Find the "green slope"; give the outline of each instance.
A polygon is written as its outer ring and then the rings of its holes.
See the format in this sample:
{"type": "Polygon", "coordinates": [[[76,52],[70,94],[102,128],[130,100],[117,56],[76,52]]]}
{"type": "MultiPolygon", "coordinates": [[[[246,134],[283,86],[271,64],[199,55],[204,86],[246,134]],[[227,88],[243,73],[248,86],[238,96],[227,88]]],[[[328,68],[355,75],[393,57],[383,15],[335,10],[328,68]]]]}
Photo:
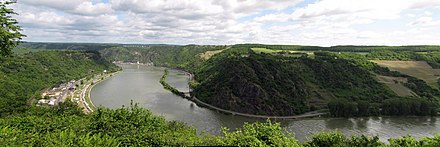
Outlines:
{"type": "Polygon", "coordinates": [[[37,96],[40,90],[74,79],[79,79],[104,70],[112,71],[119,69],[115,65],[103,60],[97,53],[93,52],[65,51],[43,51],[31,53],[20,54],[13,57],[0,59],[1,60],[0,67],[0,114],[3,115],[16,112],[22,112],[26,110],[27,106],[27,100],[34,96],[37,96]]]}
{"type": "Polygon", "coordinates": [[[310,111],[317,107],[326,107],[324,106],[315,105],[309,102],[315,100],[325,103],[334,98],[341,98],[353,101],[365,100],[371,103],[378,103],[385,99],[398,97],[382,84],[378,83],[370,72],[353,64],[349,60],[336,59],[332,56],[318,53],[315,59],[303,57],[297,58],[291,57],[275,56],[267,54],[256,54],[246,48],[233,48],[214,56],[200,67],[195,74],[196,79],[199,83],[194,92],[197,98],[208,103],[221,108],[245,113],[267,115],[295,115],[310,111]]]}
{"type": "Polygon", "coordinates": [[[157,66],[163,66],[173,68],[180,68],[188,70],[195,70],[200,64],[203,60],[199,55],[208,51],[221,50],[227,48],[227,46],[213,46],[209,45],[203,46],[192,45],[182,46],[173,46],[157,46],[135,47],[117,47],[100,50],[101,55],[110,61],[138,62],[145,63],[153,63],[157,66]]]}

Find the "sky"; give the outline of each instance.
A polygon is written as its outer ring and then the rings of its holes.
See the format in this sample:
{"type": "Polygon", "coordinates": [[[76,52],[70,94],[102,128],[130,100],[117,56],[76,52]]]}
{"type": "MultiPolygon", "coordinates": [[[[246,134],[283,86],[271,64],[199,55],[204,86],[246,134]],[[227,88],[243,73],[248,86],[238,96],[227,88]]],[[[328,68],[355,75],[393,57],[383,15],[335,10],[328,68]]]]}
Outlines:
{"type": "Polygon", "coordinates": [[[23,29],[23,33],[28,36],[23,41],[54,42],[80,42],[113,43],[168,44],[207,44],[214,45],[252,43],[331,46],[336,45],[440,45],[440,0],[19,0],[12,7],[19,15],[14,17],[18,20],[23,29]]]}

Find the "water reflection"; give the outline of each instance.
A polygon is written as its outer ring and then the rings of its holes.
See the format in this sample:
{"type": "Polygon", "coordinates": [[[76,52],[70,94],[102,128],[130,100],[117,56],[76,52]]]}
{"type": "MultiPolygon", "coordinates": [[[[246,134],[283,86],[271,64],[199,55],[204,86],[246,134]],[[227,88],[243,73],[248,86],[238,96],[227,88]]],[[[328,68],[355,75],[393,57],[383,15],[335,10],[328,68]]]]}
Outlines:
{"type": "Polygon", "coordinates": [[[330,119],[325,119],[325,124],[326,128],[334,130],[333,129],[343,128],[346,129],[353,129],[354,123],[353,124],[352,119],[338,118],[328,118],[330,119]]]}
{"type": "MultiPolygon", "coordinates": [[[[120,108],[122,105],[129,106],[131,100],[139,103],[139,106],[147,108],[157,115],[162,115],[168,120],[178,120],[195,127],[199,130],[203,130],[207,133],[219,135],[222,127],[227,127],[233,129],[243,126],[244,122],[267,121],[264,119],[255,119],[238,116],[225,115],[208,109],[199,107],[192,102],[174,95],[163,88],[159,81],[163,73],[164,68],[143,66],[144,65],[123,65],[124,71],[98,84],[92,90],[91,95],[93,104],[111,108],[120,108]]],[[[325,118],[294,120],[275,120],[281,122],[286,131],[294,132],[296,138],[302,141],[307,140],[311,135],[321,131],[337,129],[347,135],[353,135],[364,134],[368,136],[378,135],[382,141],[386,141],[389,137],[397,137],[409,134],[416,137],[421,136],[426,136],[440,132],[440,124],[437,117],[364,117],[362,118],[325,118]]],[[[183,73],[173,70],[169,70],[168,82],[180,90],[188,90],[188,77],[183,73]]]]}

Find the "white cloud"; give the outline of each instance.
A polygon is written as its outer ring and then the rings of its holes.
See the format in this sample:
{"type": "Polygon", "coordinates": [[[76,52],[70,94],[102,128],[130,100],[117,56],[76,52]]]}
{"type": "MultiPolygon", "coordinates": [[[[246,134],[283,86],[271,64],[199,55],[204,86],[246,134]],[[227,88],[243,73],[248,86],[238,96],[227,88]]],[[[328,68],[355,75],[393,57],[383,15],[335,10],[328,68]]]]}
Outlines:
{"type": "Polygon", "coordinates": [[[18,3],[21,4],[26,4],[31,6],[40,7],[40,6],[43,7],[52,8],[62,10],[70,10],[75,8],[79,5],[84,2],[87,2],[87,0],[19,0],[18,3]]]}
{"type": "Polygon", "coordinates": [[[414,21],[408,24],[410,26],[429,27],[436,27],[440,26],[440,20],[435,21],[432,17],[428,16],[423,16],[425,17],[421,17],[414,21]]]}
{"type": "Polygon", "coordinates": [[[302,0],[165,0],[111,0],[107,2],[100,0],[71,0],[67,1],[55,0],[20,0],[14,7],[19,14],[18,19],[28,37],[24,40],[35,41],[61,41],[94,42],[140,43],[215,44],[260,43],[321,45],[356,44],[387,44],[391,45],[410,44],[440,44],[439,42],[431,38],[440,33],[439,28],[440,24],[438,11],[440,4],[438,0],[322,0],[312,3],[302,0]],[[307,5],[296,5],[301,2],[307,5]]]}
{"type": "Polygon", "coordinates": [[[314,22],[322,20],[324,23],[339,22],[348,23],[348,25],[353,24],[357,24],[370,23],[379,20],[383,20],[396,19],[400,17],[400,13],[410,4],[406,1],[398,0],[358,0],[354,1],[350,0],[322,0],[317,3],[308,5],[304,8],[299,9],[292,14],[295,19],[302,20],[309,20],[305,22],[309,22],[311,19],[314,22]]]}
{"type": "Polygon", "coordinates": [[[414,9],[420,9],[434,7],[440,7],[440,1],[436,0],[420,0],[413,2],[410,6],[409,8],[414,9]]]}
{"type": "Polygon", "coordinates": [[[108,4],[100,3],[96,4],[92,4],[92,2],[83,2],[70,12],[83,15],[97,15],[110,13],[112,10],[110,5],[108,4]]]}
{"type": "Polygon", "coordinates": [[[64,12],[82,15],[99,15],[109,13],[112,11],[111,7],[109,4],[99,3],[92,3],[92,1],[86,0],[20,0],[18,4],[24,4],[35,7],[40,7],[44,8],[55,9],[64,12]]]}

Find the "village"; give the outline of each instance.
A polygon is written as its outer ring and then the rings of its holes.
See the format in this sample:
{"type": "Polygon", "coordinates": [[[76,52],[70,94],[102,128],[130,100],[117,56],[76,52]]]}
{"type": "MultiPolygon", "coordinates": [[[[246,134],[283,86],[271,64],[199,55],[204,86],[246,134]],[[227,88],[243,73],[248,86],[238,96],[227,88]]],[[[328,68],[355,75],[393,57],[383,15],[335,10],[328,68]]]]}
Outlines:
{"type": "Polygon", "coordinates": [[[133,60],[133,62],[121,61],[113,61],[112,63],[120,65],[125,65],[123,64],[128,65],[143,65],[150,66],[154,66],[154,63],[152,62],[142,63],[138,61],[134,62],[133,60]]]}
{"type": "Polygon", "coordinates": [[[41,94],[42,99],[38,100],[37,105],[38,106],[55,106],[59,104],[60,102],[64,102],[65,101],[67,97],[71,96],[76,88],[78,86],[81,84],[80,81],[70,80],[69,82],[60,84],[59,87],[55,87],[49,90],[45,91],[41,94]]]}
{"type": "Polygon", "coordinates": [[[90,92],[94,85],[113,75],[114,73],[108,73],[105,69],[102,74],[98,74],[91,78],[84,78],[77,81],[75,80],[70,80],[69,82],[60,84],[59,86],[43,91],[41,94],[42,99],[38,100],[37,106],[45,107],[49,107],[56,106],[63,102],[67,100],[71,100],[73,102],[77,103],[80,108],[86,113],[92,112],[95,108],[90,98],[90,92]]]}

